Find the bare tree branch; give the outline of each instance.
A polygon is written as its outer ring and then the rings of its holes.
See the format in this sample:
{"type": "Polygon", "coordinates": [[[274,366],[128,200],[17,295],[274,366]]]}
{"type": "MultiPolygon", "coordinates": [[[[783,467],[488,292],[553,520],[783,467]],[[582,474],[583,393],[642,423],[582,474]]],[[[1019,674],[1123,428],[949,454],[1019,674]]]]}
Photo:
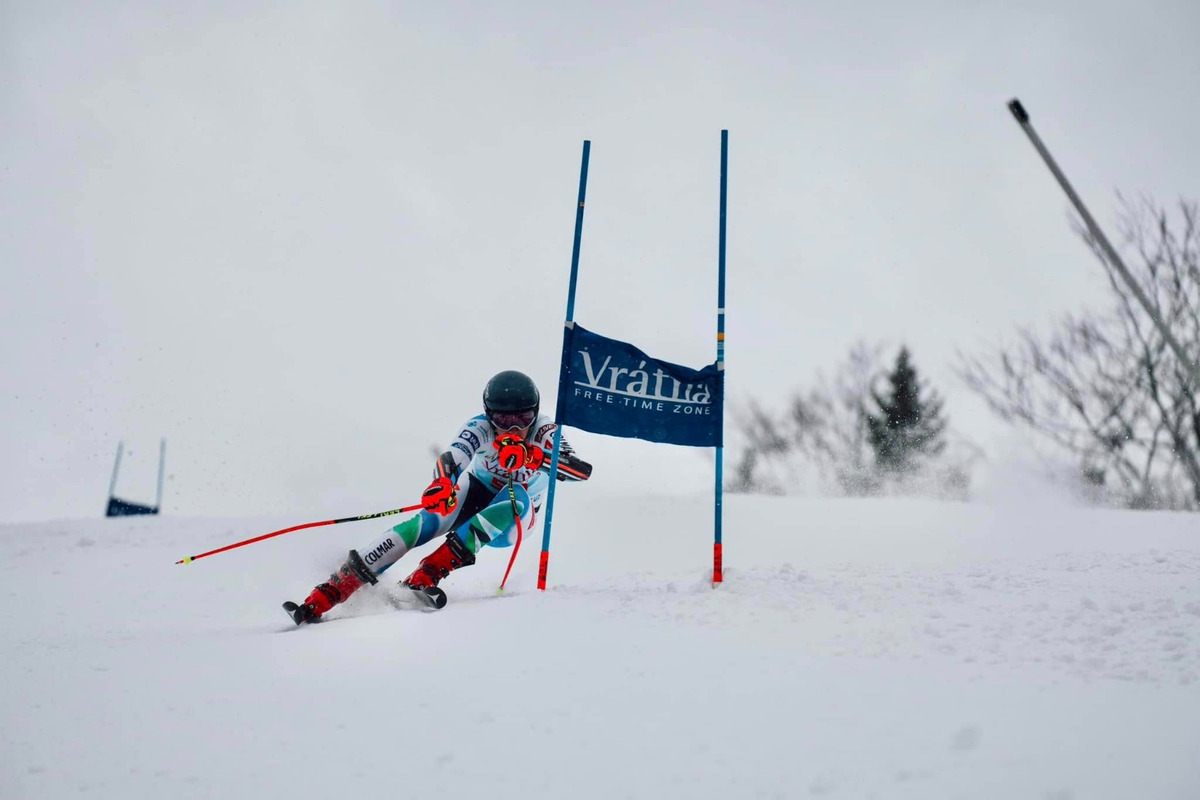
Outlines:
{"type": "MultiPolygon", "coordinates": [[[[984,358],[960,358],[959,376],[1004,420],[1029,427],[1080,459],[1082,468],[1128,506],[1200,509],[1200,411],[1193,382],[1194,363],[1182,363],[1157,325],[1107,259],[1082,222],[1073,226],[1104,267],[1114,303],[1111,312],[1065,316],[1046,341],[1027,330],[1018,332],[1018,343],[984,358]]],[[[1182,201],[1173,215],[1144,198],[1134,203],[1121,197],[1121,246],[1135,258],[1129,269],[1151,305],[1151,311],[1169,326],[1170,333],[1193,360],[1200,355],[1200,215],[1195,202],[1182,201]]]]}

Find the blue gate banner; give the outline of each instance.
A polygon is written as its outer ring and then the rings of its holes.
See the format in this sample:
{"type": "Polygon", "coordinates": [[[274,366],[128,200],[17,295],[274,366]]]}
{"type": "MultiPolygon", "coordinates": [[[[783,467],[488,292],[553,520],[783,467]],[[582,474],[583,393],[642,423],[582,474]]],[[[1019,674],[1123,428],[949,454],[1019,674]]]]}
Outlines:
{"type": "Polygon", "coordinates": [[[723,406],[724,372],[715,363],[698,370],[652,358],[633,345],[595,334],[575,323],[566,336],[565,368],[559,389],[560,423],[602,434],[686,446],[723,447],[723,406]]]}

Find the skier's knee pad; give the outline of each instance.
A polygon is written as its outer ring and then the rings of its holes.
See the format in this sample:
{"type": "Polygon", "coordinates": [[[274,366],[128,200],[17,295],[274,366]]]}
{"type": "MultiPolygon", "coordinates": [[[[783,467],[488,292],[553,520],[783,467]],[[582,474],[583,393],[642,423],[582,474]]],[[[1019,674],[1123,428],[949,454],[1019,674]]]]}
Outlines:
{"type": "Polygon", "coordinates": [[[481,528],[486,534],[485,544],[492,547],[505,548],[513,546],[515,541],[518,517],[524,530],[529,530],[534,518],[534,511],[529,495],[523,487],[515,486],[512,495],[502,492],[495,502],[478,515],[472,522],[472,529],[481,528]]]}

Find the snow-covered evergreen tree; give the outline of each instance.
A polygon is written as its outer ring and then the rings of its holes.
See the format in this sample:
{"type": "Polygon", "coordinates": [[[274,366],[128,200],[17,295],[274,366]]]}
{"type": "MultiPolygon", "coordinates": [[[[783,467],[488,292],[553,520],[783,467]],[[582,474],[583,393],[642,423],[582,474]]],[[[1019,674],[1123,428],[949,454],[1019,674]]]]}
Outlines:
{"type": "Polygon", "coordinates": [[[876,408],[866,412],[868,439],[874,453],[876,466],[885,472],[906,473],[921,465],[922,461],[939,454],[945,449],[945,420],[941,417],[942,401],[933,391],[924,391],[907,347],[901,347],[894,367],[887,379],[890,388],[883,397],[877,391],[870,394],[876,408]]]}

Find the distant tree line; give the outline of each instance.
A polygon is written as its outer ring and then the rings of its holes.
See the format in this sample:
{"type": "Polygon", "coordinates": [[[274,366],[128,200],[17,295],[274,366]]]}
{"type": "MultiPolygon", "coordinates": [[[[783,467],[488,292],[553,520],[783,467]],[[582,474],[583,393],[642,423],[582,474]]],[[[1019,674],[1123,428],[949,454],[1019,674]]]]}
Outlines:
{"type": "MultiPolygon", "coordinates": [[[[1122,259],[1139,291],[1134,291],[1080,221],[1074,229],[1101,262],[1110,290],[1108,308],[1064,316],[1047,336],[1021,329],[1014,343],[981,356],[959,355],[958,375],[1004,422],[1029,431],[1070,459],[1080,488],[1094,501],[1139,509],[1200,510],[1200,270],[1200,209],[1195,201],[1182,200],[1170,211],[1147,199],[1132,203],[1122,199],[1119,228],[1122,259]]],[[[850,496],[912,491],[965,498],[972,468],[983,454],[963,439],[949,436],[940,396],[924,384],[908,349],[901,346],[890,369],[880,366],[880,347],[858,344],[829,378],[790,398],[781,411],[754,402],[733,413],[734,427],[747,444],[731,475],[730,491],[784,493],[817,481],[825,487],[850,496]]]]}
{"type": "Polygon", "coordinates": [[[881,346],[856,345],[830,379],[819,378],[816,386],[789,399],[783,412],[769,410],[755,401],[733,416],[735,427],[746,442],[729,487],[731,491],[783,494],[817,481],[823,489],[856,496],[895,492],[916,492],[965,497],[969,481],[969,461],[958,457],[946,458],[947,432],[941,396],[924,385],[907,347],[900,347],[890,371],[881,367],[881,346]]]}

